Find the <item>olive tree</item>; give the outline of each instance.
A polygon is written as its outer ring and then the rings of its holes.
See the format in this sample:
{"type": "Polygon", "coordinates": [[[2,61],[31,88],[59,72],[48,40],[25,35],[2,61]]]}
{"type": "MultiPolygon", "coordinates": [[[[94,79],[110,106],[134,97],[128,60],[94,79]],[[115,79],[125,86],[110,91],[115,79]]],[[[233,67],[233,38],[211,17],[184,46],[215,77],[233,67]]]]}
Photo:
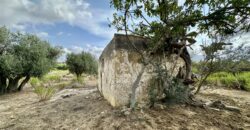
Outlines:
{"type": "Polygon", "coordinates": [[[83,73],[92,74],[96,74],[97,72],[97,62],[95,58],[92,54],[82,51],[84,52],[82,52],[78,54],[71,53],[67,55],[66,62],[67,65],[69,69],[69,71],[77,76],[77,78],[78,80],[83,73]]]}
{"type": "Polygon", "coordinates": [[[230,46],[228,46],[233,44],[217,43],[218,44],[213,43],[212,44],[207,46],[201,45],[202,46],[202,50],[205,52],[205,56],[204,60],[200,62],[198,67],[201,77],[201,78],[198,83],[196,92],[194,93],[196,94],[199,92],[201,87],[208,77],[212,74],[216,72],[223,72],[221,71],[229,72],[235,75],[235,74],[240,72],[245,69],[249,68],[250,54],[250,46],[248,46],[244,44],[242,44],[236,47],[230,46]]]}
{"type": "MultiPolygon", "coordinates": [[[[60,47],[53,47],[46,41],[44,41],[37,37],[38,36],[28,34],[12,33],[0,33],[0,37],[5,39],[1,41],[1,45],[4,45],[4,48],[2,48],[2,52],[0,55],[0,72],[1,76],[0,77],[1,81],[0,84],[1,92],[4,93],[4,92],[21,91],[24,86],[29,80],[32,76],[35,77],[40,77],[47,73],[54,65],[61,51],[60,47]]],[[[7,29],[3,27],[0,32],[4,31],[5,32],[7,29]]]]}

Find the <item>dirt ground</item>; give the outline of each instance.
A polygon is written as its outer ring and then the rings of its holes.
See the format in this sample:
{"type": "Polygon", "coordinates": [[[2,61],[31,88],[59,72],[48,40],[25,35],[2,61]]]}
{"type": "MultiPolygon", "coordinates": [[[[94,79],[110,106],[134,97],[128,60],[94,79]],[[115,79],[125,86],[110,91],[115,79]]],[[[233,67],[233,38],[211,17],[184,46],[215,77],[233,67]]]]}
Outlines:
{"type": "Polygon", "coordinates": [[[84,88],[71,88],[65,89],[56,94],[51,100],[43,102],[39,102],[38,97],[32,92],[31,88],[27,88],[22,92],[0,96],[0,129],[13,130],[38,130],[42,129],[47,130],[53,129],[72,130],[86,130],[90,129],[111,130],[130,130],[134,129],[147,130],[179,130],[177,129],[186,130],[192,130],[196,129],[201,130],[234,130],[241,129],[250,130],[250,93],[248,92],[234,90],[216,89],[210,89],[204,90],[197,97],[204,100],[212,100],[210,101],[220,100],[227,105],[232,105],[240,108],[242,112],[238,113],[225,110],[215,110],[207,109],[180,104],[170,104],[165,107],[160,107],[139,109],[132,112],[126,111],[124,113],[122,108],[112,108],[107,101],[100,96],[96,88],[96,84],[92,82],[84,88]]]}

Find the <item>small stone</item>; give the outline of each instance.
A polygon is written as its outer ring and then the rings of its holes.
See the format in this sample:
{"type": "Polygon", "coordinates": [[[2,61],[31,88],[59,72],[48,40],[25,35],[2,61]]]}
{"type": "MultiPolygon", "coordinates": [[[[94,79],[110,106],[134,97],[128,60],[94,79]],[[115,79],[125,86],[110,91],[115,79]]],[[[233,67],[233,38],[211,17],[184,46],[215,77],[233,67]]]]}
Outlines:
{"type": "Polygon", "coordinates": [[[125,111],[124,114],[126,116],[130,115],[130,111],[125,111]]]}
{"type": "Polygon", "coordinates": [[[162,104],[155,104],[154,107],[157,108],[162,109],[162,110],[166,108],[166,106],[162,104]]]}
{"type": "Polygon", "coordinates": [[[12,115],[11,114],[10,119],[14,119],[16,118],[12,115]]]}

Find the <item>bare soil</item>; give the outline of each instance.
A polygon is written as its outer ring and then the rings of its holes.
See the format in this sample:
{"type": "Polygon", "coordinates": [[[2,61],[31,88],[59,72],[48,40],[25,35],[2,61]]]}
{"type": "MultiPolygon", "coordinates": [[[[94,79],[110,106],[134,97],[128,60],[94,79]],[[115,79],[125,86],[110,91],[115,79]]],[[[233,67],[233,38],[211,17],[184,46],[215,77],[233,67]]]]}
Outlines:
{"type": "Polygon", "coordinates": [[[230,130],[230,129],[234,130],[241,129],[250,130],[250,93],[242,91],[221,89],[210,89],[204,90],[197,97],[204,100],[210,101],[221,100],[224,104],[238,107],[242,110],[240,113],[224,110],[215,110],[207,109],[180,104],[168,104],[166,107],[144,108],[139,109],[132,112],[128,111],[124,112],[122,108],[112,108],[107,101],[100,96],[96,88],[96,83],[91,82],[87,82],[87,87],[81,88],[67,88],[56,94],[51,100],[43,102],[39,102],[37,95],[33,93],[32,89],[28,88],[21,92],[0,96],[0,129],[13,130],[48,130],[52,129],[73,130],[86,130],[90,129],[105,130],[130,130],[134,129],[147,130],[179,130],[177,129],[186,130],[192,130],[196,129],[201,130],[230,130]]]}

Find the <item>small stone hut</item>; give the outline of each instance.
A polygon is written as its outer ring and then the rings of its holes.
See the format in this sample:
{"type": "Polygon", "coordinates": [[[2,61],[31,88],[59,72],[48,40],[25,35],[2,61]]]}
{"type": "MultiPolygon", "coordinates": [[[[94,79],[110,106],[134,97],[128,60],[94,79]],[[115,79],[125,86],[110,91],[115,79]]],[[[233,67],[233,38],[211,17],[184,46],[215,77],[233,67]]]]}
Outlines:
{"type": "MultiPolygon", "coordinates": [[[[130,35],[127,36],[122,34],[115,34],[113,38],[108,45],[107,45],[99,58],[98,77],[98,89],[105,99],[109,101],[112,106],[116,107],[130,104],[129,103],[132,91],[132,87],[142,69],[144,65],[142,61],[142,56],[138,53],[137,49],[144,53],[147,49],[147,44],[149,40],[138,36],[130,35]],[[131,43],[134,45],[132,47],[131,43]]],[[[150,80],[153,76],[155,76],[153,71],[154,69],[152,65],[147,65],[141,74],[139,84],[135,91],[136,103],[147,103],[148,99],[148,88],[150,80]]],[[[161,64],[166,66],[166,70],[171,70],[173,76],[176,76],[180,69],[185,67],[185,63],[183,59],[179,58],[174,54],[167,57],[161,57],[161,64]]],[[[159,59],[159,57],[156,57],[152,59],[159,59]]]]}

